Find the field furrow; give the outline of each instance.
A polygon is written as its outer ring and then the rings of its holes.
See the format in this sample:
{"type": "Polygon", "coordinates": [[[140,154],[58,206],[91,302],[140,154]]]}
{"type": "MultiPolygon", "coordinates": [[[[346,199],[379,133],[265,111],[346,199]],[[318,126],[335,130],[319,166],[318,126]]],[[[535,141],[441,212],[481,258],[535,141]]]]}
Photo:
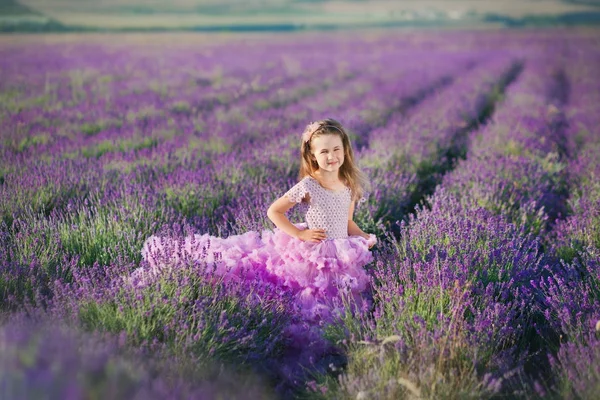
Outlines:
{"type": "Polygon", "coordinates": [[[517,77],[522,67],[520,61],[512,60],[508,54],[487,60],[464,76],[460,76],[450,85],[415,107],[409,115],[398,114],[388,120],[386,125],[370,131],[371,145],[368,151],[361,154],[361,163],[370,169],[376,195],[371,202],[378,207],[368,211],[376,221],[393,222],[405,218],[425,196],[431,194],[444,175],[453,168],[459,158],[464,158],[468,147],[468,134],[486,122],[507,86],[517,77]],[[404,187],[402,192],[399,188],[391,189],[390,181],[395,181],[404,187]]]}

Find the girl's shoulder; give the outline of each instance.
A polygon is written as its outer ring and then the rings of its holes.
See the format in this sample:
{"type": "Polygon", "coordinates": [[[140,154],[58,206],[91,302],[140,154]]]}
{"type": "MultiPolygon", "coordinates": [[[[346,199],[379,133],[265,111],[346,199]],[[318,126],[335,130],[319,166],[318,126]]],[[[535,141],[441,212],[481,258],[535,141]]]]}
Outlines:
{"type": "Polygon", "coordinates": [[[307,175],[299,181],[297,185],[299,185],[303,186],[307,188],[307,190],[313,189],[318,187],[322,187],[318,180],[314,177],[307,175]]]}
{"type": "Polygon", "coordinates": [[[318,179],[312,176],[308,175],[308,176],[304,177],[300,182],[304,185],[309,192],[321,189],[322,190],[326,190],[321,184],[318,179]]]}
{"type": "Polygon", "coordinates": [[[287,191],[284,196],[289,198],[291,201],[299,203],[305,199],[307,194],[310,196],[310,193],[314,190],[314,186],[311,180],[312,179],[309,175],[303,178],[287,191]]]}
{"type": "Polygon", "coordinates": [[[300,182],[304,182],[306,184],[312,185],[315,184],[319,184],[317,179],[309,175],[305,176],[300,182]]]}

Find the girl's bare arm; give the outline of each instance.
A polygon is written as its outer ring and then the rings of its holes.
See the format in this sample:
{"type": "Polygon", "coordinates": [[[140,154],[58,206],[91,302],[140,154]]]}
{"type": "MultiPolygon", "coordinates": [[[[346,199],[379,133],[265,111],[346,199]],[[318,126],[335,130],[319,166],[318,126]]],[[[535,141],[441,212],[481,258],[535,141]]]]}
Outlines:
{"type": "Polygon", "coordinates": [[[355,207],[355,201],[352,201],[349,212],[348,219],[348,235],[351,236],[360,236],[366,238],[364,239],[369,239],[370,236],[366,233],[362,231],[360,227],[353,221],[353,215],[355,207]]]}

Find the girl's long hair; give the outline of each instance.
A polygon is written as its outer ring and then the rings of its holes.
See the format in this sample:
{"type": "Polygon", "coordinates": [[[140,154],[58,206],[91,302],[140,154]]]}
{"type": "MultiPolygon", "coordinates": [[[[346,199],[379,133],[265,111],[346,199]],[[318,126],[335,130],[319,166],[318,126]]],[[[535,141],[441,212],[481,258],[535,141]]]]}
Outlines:
{"type": "Polygon", "coordinates": [[[310,176],[316,179],[315,173],[319,168],[318,164],[311,152],[311,143],[313,139],[322,135],[336,134],[341,137],[344,151],[344,161],[339,170],[340,179],[351,189],[352,198],[355,202],[361,199],[368,184],[367,180],[363,173],[359,170],[355,162],[352,147],[348,135],[342,125],[336,120],[329,118],[317,122],[318,127],[307,142],[302,141],[301,154],[301,162],[299,176],[300,180],[307,176],[310,176]]]}

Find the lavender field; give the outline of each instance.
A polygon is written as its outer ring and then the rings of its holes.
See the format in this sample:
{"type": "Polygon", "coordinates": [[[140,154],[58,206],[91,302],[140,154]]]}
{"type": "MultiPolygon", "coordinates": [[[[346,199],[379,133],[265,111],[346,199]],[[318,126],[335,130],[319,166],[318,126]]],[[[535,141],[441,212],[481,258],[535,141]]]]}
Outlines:
{"type": "MultiPolygon", "coordinates": [[[[0,44],[0,397],[4,399],[184,399],[309,399],[453,399],[458,398],[587,399],[600,397],[600,36],[596,30],[492,31],[389,31],[361,33],[312,33],[248,38],[173,34],[132,40],[128,35],[4,38],[0,44]],[[148,267],[140,252],[146,239],[155,234],[180,237],[202,232],[221,237],[274,228],[265,214],[270,204],[298,181],[300,135],[308,122],[333,116],[349,129],[358,161],[372,184],[366,201],[356,209],[355,222],[378,239],[368,271],[372,279],[369,307],[351,310],[335,321],[315,326],[301,319],[299,306],[285,290],[260,280],[227,280],[207,272],[203,265],[180,257],[177,265],[146,285],[131,284],[131,275],[148,267]],[[286,335],[292,325],[299,340],[286,335]]],[[[291,220],[301,221],[301,210],[293,209],[291,220]]]]}

